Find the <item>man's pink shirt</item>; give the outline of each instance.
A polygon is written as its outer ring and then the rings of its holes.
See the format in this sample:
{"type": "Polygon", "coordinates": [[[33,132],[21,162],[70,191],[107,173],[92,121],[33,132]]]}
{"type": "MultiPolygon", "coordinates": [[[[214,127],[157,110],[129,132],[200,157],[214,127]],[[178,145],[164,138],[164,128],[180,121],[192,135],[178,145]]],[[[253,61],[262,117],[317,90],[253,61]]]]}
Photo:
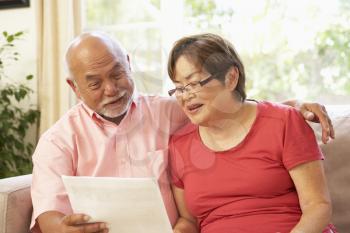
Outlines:
{"type": "Polygon", "coordinates": [[[152,96],[136,96],[133,101],[125,117],[119,125],[109,122],[94,112],[81,102],[68,111],[57,123],[41,136],[33,157],[33,177],[31,194],[33,203],[33,213],[31,227],[33,232],[39,232],[35,219],[44,212],[53,210],[68,214],[72,212],[66,192],[62,182],[61,175],[80,176],[142,177],[158,177],[163,198],[171,223],[174,224],[177,218],[177,212],[166,172],[168,151],[168,140],[172,133],[187,122],[186,117],[174,99],[152,96]]]}

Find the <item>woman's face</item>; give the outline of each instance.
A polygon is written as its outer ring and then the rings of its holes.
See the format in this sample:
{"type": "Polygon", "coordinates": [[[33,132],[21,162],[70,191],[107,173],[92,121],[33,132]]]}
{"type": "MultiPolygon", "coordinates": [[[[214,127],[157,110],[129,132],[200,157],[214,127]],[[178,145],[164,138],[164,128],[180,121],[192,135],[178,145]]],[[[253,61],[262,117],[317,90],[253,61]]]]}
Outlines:
{"type": "Polygon", "coordinates": [[[195,84],[210,77],[210,74],[202,68],[197,66],[186,57],[187,56],[181,55],[178,59],[175,65],[175,72],[174,83],[177,88],[184,87],[188,85],[185,91],[181,94],[176,96],[178,102],[181,106],[185,113],[190,119],[192,123],[204,126],[209,126],[211,121],[223,119],[229,113],[228,108],[233,101],[232,89],[218,80],[214,79],[211,80],[204,85],[197,88],[190,88],[196,86],[195,84]]]}

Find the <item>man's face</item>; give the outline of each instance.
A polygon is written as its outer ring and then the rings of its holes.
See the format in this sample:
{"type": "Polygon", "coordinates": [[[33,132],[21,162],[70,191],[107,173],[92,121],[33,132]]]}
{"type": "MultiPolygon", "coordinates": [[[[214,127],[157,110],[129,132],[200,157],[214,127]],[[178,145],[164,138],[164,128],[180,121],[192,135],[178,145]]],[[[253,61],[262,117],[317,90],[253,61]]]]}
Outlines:
{"type": "Polygon", "coordinates": [[[76,87],[73,88],[78,98],[79,98],[94,111],[100,115],[107,118],[116,118],[122,116],[128,109],[131,103],[134,86],[131,76],[129,60],[125,54],[114,54],[106,49],[92,52],[87,51],[76,63],[73,73],[75,79],[76,87]]]}

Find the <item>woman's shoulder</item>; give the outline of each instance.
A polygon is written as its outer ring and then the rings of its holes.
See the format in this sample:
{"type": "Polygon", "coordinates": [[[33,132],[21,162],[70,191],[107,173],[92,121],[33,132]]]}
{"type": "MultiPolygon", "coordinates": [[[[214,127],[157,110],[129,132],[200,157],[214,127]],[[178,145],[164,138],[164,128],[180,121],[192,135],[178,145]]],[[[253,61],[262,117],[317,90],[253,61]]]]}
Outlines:
{"type": "Polygon", "coordinates": [[[294,108],[290,106],[279,103],[272,102],[266,101],[259,101],[258,104],[259,112],[262,117],[273,118],[277,119],[282,120],[288,119],[290,115],[300,114],[299,113],[299,112],[294,108]]]}
{"type": "Polygon", "coordinates": [[[199,126],[194,124],[190,122],[188,123],[179,129],[172,135],[171,140],[174,143],[179,141],[180,140],[188,140],[188,139],[193,137],[195,134],[199,126]]]}

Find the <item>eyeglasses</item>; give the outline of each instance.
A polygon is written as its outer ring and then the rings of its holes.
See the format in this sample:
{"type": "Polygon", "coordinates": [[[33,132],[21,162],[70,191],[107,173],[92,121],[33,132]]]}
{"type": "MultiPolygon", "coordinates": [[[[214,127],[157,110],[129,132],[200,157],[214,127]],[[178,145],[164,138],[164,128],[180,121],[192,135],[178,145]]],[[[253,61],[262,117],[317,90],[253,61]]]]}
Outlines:
{"type": "Polygon", "coordinates": [[[191,93],[195,93],[200,91],[202,87],[208,83],[213,79],[214,79],[214,75],[210,75],[210,76],[203,80],[195,82],[192,82],[188,84],[183,87],[177,87],[168,91],[168,93],[171,97],[174,93],[176,97],[179,97],[183,95],[185,93],[183,92],[191,93]]]}

